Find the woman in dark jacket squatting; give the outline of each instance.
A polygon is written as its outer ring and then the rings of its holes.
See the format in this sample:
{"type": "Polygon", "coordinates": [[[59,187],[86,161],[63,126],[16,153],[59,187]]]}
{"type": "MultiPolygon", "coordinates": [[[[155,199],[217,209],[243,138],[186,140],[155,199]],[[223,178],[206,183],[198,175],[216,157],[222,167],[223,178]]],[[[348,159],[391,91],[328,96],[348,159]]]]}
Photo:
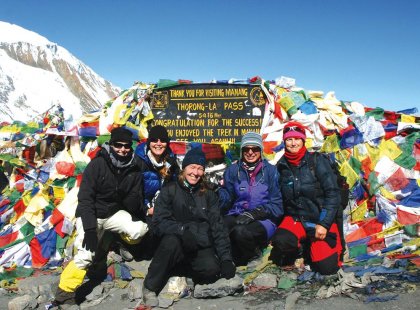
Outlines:
{"type": "Polygon", "coordinates": [[[312,154],[308,152],[305,146],[306,135],[304,126],[297,122],[289,122],[284,126],[283,137],[285,145],[285,154],[279,161],[277,165],[280,176],[280,186],[282,194],[285,215],[272,239],[272,246],[271,259],[278,265],[291,265],[298,256],[302,254],[313,270],[325,275],[335,273],[341,265],[340,256],[342,249],[338,227],[335,222],[337,211],[340,206],[340,194],[335,175],[328,160],[320,154],[312,154]],[[314,166],[314,156],[318,157],[314,166]]]}
{"type": "Polygon", "coordinates": [[[203,284],[212,283],[221,277],[228,279],[234,277],[236,269],[232,259],[229,238],[218,208],[218,196],[212,191],[207,189],[203,179],[206,162],[204,153],[199,148],[193,148],[186,155],[182,164],[182,170],[178,180],[162,188],[161,192],[156,201],[156,207],[153,217],[153,223],[156,235],[161,239],[150,265],[144,282],[143,293],[143,304],[153,307],[159,305],[157,296],[171,276],[182,275],[191,277],[195,283],[203,284]]]}

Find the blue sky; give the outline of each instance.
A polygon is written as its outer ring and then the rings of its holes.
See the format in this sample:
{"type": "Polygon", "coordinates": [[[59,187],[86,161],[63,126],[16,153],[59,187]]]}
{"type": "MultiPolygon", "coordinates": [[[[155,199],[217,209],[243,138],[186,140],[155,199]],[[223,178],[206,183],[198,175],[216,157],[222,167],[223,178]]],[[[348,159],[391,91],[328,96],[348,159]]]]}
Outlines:
{"type": "Polygon", "coordinates": [[[100,75],[123,89],[131,86],[134,81],[156,82],[160,79],[188,79],[197,82],[206,82],[213,79],[246,78],[258,75],[267,80],[282,76],[295,77],[297,85],[307,90],[335,91],[337,99],[358,101],[369,107],[380,107],[394,111],[416,107],[420,111],[420,1],[412,0],[389,1],[379,0],[221,0],[159,1],[109,0],[35,1],[1,0],[0,5],[0,20],[13,23],[38,33],[66,48],[100,75]]]}

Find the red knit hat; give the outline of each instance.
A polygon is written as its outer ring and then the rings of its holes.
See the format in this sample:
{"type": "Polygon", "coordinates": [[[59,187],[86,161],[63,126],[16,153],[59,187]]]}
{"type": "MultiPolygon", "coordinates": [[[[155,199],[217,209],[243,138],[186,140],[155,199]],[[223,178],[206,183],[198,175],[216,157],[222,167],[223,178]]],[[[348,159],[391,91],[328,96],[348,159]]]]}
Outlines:
{"type": "Polygon", "coordinates": [[[306,139],[306,135],[305,131],[307,128],[299,122],[292,121],[287,123],[284,127],[283,132],[283,139],[284,141],[289,138],[299,138],[303,140],[304,142],[306,139]]]}

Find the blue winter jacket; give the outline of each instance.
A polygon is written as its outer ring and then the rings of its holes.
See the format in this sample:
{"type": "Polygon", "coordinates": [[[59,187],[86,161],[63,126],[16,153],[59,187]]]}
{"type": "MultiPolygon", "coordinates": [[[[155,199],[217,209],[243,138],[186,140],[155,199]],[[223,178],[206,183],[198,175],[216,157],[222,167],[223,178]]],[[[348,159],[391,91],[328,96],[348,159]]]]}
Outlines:
{"type": "Polygon", "coordinates": [[[264,159],[262,168],[258,173],[255,180],[255,184],[251,186],[249,174],[242,166],[240,162],[233,164],[227,168],[224,174],[224,185],[218,190],[221,210],[229,215],[238,215],[258,207],[262,208],[267,213],[267,219],[260,221],[266,229],[269,237],[279,222],[283,214],[282,198],[279,186],[279,177],[277,168],[264,159]]]}
{"type": "Polygon", "coordinates": [[[143,192],[145,212],[147,211],[148,205],[152,200],[155,196],[156,193],[160,190],[162,186],[172,181],[176,180],[179,173],[179,167],[176,161],[175,155],[172,152],[168,146],[168,155],[166,159],[169,166],[169,172],[170,176],[167,180],[163,180],[158,170],[156,170],[152,163],[147,155],[148,148],[147,147],[147,143],[141,143],[136,147],[135,153],[143,162],[142,168],[143,180],[143,192]]]}

